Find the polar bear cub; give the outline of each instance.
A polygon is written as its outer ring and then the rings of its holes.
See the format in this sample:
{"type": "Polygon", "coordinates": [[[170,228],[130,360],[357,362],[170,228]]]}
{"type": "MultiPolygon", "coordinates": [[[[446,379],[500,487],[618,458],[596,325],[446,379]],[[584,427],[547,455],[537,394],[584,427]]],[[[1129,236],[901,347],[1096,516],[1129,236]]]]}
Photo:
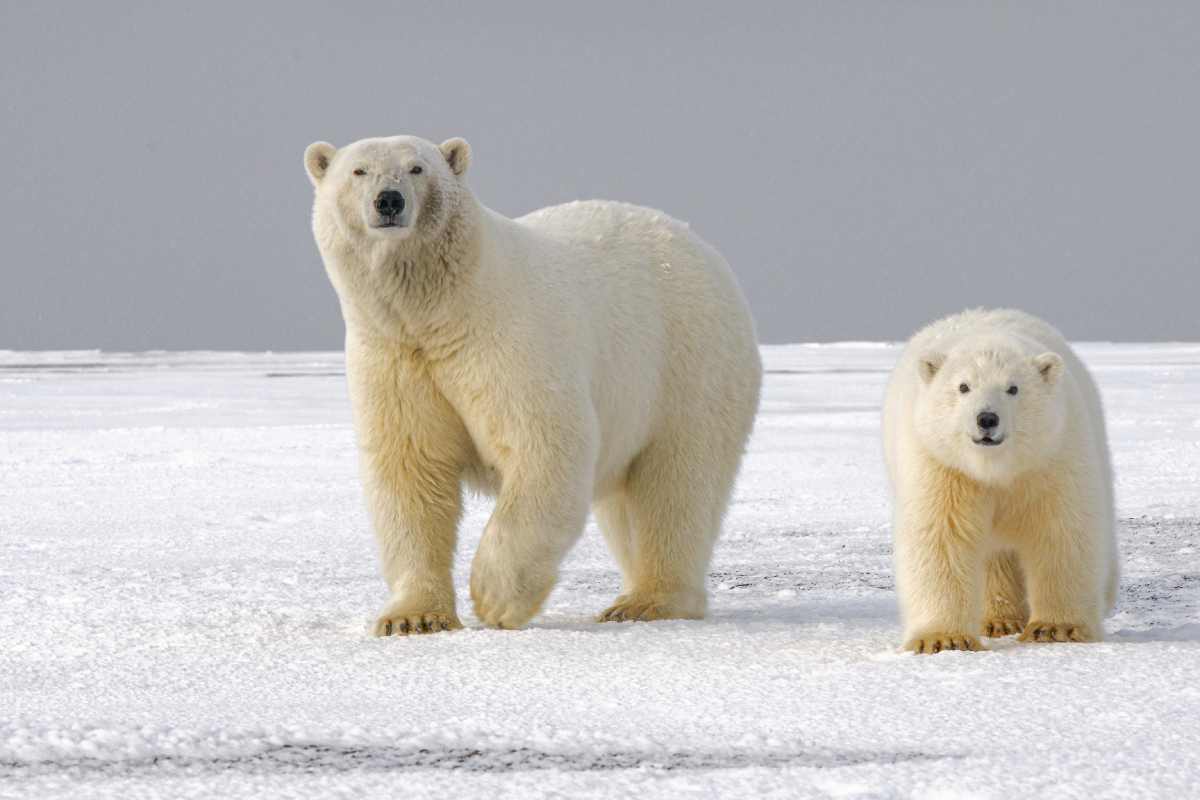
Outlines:
{"type": "Polygon", "coordinates": [[[734,275],[718,253],[681,223],[657,211],[612,202],[570,202],[511,220],[481,205],[466,183],[471,148],[460,138],[437,144],[410,136],[362,140],[339,149],[322,141],[309,146],[303,160],[314,189],[313,232],[345,319],[347,371],[367,497],[392,598],[373,628],[378,635],[430,632],[460,627],[451,573],[464,484],[494,495],[497,501],[474,558],[469,587],[477,617],[487,625],[514,629],[537,613],[555,583],[558,567],[593,509],[623,575],[624,588],[602,620],[696,618],[705,614],[707,567],[758,404],[761,370],[753,323],[734,275]]]}
{"type": "Polygon", "coordinates": [[[897,584],[905,627],[905,648],[921,653],[980,649],[979,634],[992,637],[1020,632],[1022,641],[1095,641],[1102,637],[1102,619],[1114,604],[1118,575],[1111,468],[1100,396],[1091,376],[1058,331],[1029,314],[1011,310],[971,310],[934,322],[910,339],[889,382],[884,409],[885,455],[894,496],[894,525],[897,584]]]}

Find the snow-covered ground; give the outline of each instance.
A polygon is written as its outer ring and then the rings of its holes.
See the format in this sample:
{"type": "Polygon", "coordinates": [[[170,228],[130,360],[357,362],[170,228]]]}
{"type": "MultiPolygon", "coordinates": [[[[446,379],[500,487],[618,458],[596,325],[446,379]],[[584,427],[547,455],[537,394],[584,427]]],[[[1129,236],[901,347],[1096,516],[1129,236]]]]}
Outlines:
{"type": "Polygon", "coordinates": [[[864,345],[765,347],[768,374],[762,412],[711,574],[712,613],[706,621],[596,625],[591,618],[615,596],[619,577],[593,526],[572,554],[546,610],[524,631],[479,630],[466,600],[465,571],[490,507],[474,500],[463,526],[457,579],[465,632],[374,640],[365,627],[385,599],[361,497],[339,354],[0,353],[0,795],[30,797],[488,796],[773,797],[1180,797],[1200,793],[1200,345],[1084,345],[1081,350],[1105,392],[1114,451],[1124,572],[1120,600],[1103,645],[1024,645],[1005,638],[983,653],[899,654],[886,489],[878,442],[879,404],[895,347],[864,345]]]}

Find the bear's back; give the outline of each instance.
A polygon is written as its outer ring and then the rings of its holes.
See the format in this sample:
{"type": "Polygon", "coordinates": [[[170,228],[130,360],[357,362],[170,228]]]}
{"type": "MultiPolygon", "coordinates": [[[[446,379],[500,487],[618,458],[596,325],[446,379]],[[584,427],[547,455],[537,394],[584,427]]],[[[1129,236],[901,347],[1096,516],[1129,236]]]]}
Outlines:
{"type": "Polygon", "coordinates": [[[690,234],[688,226],[662,211],[619,201],[599,200],[583,200],[548,206],[531,212],[515,220],[519,224],[539,233],[555,237],[583,238],[604,237],[640,238],[650,235],[660,236],[669,233],[690,234]]]}
{"type": "Polygon", "coordinates": [[[1025,350],[1038,352],[1053,351],[1065,357],[1070,353],[1069,345],[1059,331],[1044,321],[1026,312],[1014,309],[986,309],[978,308],[964,311],[933,322],[918,331],[910,340],[905,349],[905,355],[914,359],[931,350],[947,353],[964,340],[989,337],[1013,337],[1025,350]]]}

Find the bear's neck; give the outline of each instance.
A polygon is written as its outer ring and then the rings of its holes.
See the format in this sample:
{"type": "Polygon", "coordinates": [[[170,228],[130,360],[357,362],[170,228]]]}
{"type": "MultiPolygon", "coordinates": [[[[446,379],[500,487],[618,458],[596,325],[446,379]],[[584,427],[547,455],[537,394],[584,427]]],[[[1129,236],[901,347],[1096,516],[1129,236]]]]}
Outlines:
{"type": "Polygon", "coordinates": [[[459,199],[449,211],[439,235],[427,237],[418,234],[405,241],[375,243],[363,248],[348,248],[347,256],[359,263],[359,269],[353,270],[346,291],[339,291],[347,324],[355,328],[357,333],[411,347],[435,347],[443,331],[457,328],[447,323],[455,319],[461,320],[470,284],[479,271],[481,227],[485,223],[483,211],[473,197],[459,199]]]}

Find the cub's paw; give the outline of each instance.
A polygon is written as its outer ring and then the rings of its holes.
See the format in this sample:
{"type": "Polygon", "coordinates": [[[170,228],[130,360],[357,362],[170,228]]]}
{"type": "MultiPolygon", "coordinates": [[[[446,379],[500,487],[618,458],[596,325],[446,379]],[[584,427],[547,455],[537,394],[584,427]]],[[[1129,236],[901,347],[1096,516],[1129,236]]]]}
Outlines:
{"type": "Polygon", "coordinates": [[[984,649],[975,635],[963,633],[953,633],[929,632],[912,637],[904,644],[904,649],[919,654],[933,654],[944,651],[979,651],[984,649]]]}
{"type": "Polygon", "coordinates": [[[461,629],[462,625],[454,612],[425,611],[409,606],[388,606],[375,622],[372,631],[374,636],[381,637],[397,635],[424,634],[461,629]]]}
{"type": "Polygon", "coordinates": [[[527,570],[517,570],[515,575],[483,564],[477,558],[473,568],[470,583],[470,591],[476,616],[487,626],[504,629],[519,629],[538,612],[556,582],[556,574],[535,573],[527,570]]]}
{"type": "Polygon", "coordinates": [[[1026,625],[1019,639],[1023,642],[1051,643],[1056,642],[1091,642],[1098,641],[1090,626],[1077,623],[1056,623],[1033,620],[1026,625]]]}
{"type": "Polygon", "coordinates": [[[1021,619],[1004,617],[994,617],[985,620],[983,624],[983,633],[984,637],[995,638],[1021,633],[1025,625],[1025,620],[1021,619]]]}
{"type": "Polygon", "coordinates": [[[702,619],[704,615],[703,605],[689,604],[659,596],[633,593],[625,595],[620,595],[613,604],[597,617],[598,622],[646,621],[676,619],[702,619]]]}

